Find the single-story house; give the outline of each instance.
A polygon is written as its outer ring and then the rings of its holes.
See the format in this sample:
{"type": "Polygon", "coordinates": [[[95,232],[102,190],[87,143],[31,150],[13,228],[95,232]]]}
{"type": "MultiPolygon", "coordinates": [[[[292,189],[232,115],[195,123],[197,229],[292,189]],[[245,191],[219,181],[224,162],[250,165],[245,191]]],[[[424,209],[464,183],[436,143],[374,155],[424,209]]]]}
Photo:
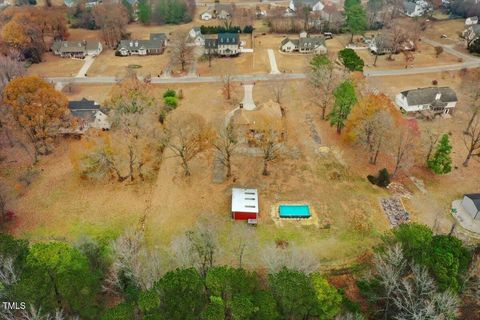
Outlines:
{"type": "Polygon", "coordinates": [[[201,29],[198,27],[193,27],[189,32],[188,38],[188,42],[193,44],[196,46],[204,46],[205,44],[205,38],[203,34],[201,33],[201,29]]]}
{"type": "Polygon", "coordinates": [[[77,120],[77,127],[73,130],[69,130],[65,133],[77,133],[81,134],[85,132],[90,128],[93,128],[103,130],[110,130],[111,124],[108,119],[106,112],[102,110],[100,105],[94,101],[83,98],[82,100],[76,101],[69,101],[68,106],[72,116],[77,120]]]}
{"type": "Polygon", "coordinates": [[[282,52],[293,52],[299,49],[298,48],[299,39],[291,39],[287,37],[283,40],[282,40],[280,48],[282,52]]]}
{"type": "Polygon", "coordinates": [[[462,38],[463,38],[469,43],[473,42],[474,41],[480,37],[480,24],[474,24],[465,29],[462,33],[462,38]]]}
{"type": "Polygon", "coordinates": [[[321,1],[317,0],[290,0],[288,8],[288,10],[292,12],[296,12],[299,7],[304,6],[311,8],[312,13],[313,12],[321,12],[324,8],[325,6],[321,1]]]}
{"type": "Polygon", "coordinates": [[[233,17],[233,14],[234,8],[233,4],[224,4],[216,3],[214,9],[213,13],[213,17],[218,19],[225,20],[233,17]]]}
{"type": "Polygon", "coordinates": [[[116,51],[118,55],[124,56],[133,55],[157,55],[162,54],[165,48],[165,42],[161,40],[121,40],[118,46],[116,51]]]}
{"type": "MultiPolygon", "coordinates": [[[[378,34],[370,41],[369,45],[369,49],[372,54],[376,54],[380,55],[382,54],[389,53],[393,50],[392,48],[393,46],[391,38],[383,34],[378,34]]],[[[416,49],[415,43],[411,39],[407,39],[398,44],[397,46],[395,54],[397,54],[403,51],[415,51],[416,49]]]]}
{"type": "Polygon", "coordinates": [[[292,52],[297,51],[301,53],[306,53],[327,54],[327,49],[324,36],[310,37],[305,34],[301,34],[299,38],[295,39],[285,38],[281,43],[280,49],[284,52],[292,52]]]}
{"type": "Polygon", "coordinates": [[[257,189],[232,188],[231,212],[233,220],[251,220],[250,223],[255,223],[258,218],[259,210],[258,192],[257,189]]]}
{"type": "Polygon", "coordinates": [[[418,3],[416,2],[404,1],[404,14],[410,17],[419,17],[423,15],[424,15],[425,11],[424,7],[418,3]]]}
{"type": "Polygon", "coordinates": [[[51,50],[54,54],[62,57],[79,58],[84,58],[87,56],[97,56],[102,52],[103,48],[101,42],[97,41],[86,40],[78,41],[64,41],[58,40],[53,43],[51,50]]]}
{"type": "Polygon", "coordinates": [[[150,40],[156,41],[160,41],[163,42],[163,46],[166,47],[167,45],[167,35],[164,33],[151,33],[150,36],[150,40]]]}
{"type": "Polygon", "coordinates": [[[465,194],[462,203],[463,208],[469,213],[474,220],[480,220],[480,193],[476,193],[478,194],[465,194]]]}
{"type": "Polygon", "coordinates": [[[204,12],[200,15],[201,20],[208,21],[212,19],[213,17],[212,11],[211,13],[210,10],[208,10],[204,12]]]}
{"type": "Polygon", "coordinates": [[[395,101],[401,110],[409,113],[420,112],[426,110],[432,111],[435,114],[450,114],[456,106],[458,99],[454,90],[449,87],[427,87],[404,91],[396,96],[395,101]]]}
{"type": "Polygon", "coordinates": [[[212,38],[206,38],[204,46],[206,54],[216,54],[220,56],[237,56],[240,52],[240,41],[239,34],[235,33],[219,33],[216,39],[212,38]]]}
{"type": "Polygon", "coordinates": [[[474,17],[470,17],[466,18],[465,23],[466,26],[470,26],[473,25],[478,24],[479,20],[480,19],[476,16],[472,16],[474,17]]]}

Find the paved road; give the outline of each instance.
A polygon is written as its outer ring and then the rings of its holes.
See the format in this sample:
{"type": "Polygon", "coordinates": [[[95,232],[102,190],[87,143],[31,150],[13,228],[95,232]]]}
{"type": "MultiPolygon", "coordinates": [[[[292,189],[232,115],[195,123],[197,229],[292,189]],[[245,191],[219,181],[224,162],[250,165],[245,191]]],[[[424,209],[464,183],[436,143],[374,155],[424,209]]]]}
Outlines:
{"type": "Polygon", "coordinates": [[[417,67],[405,69],[387,70],[369,70],[364,72],[364,75],[368,77],[390,76],[397,75],[408,75],[430,73],[436,73],[446,71],[454,71],[463,69],[476,68],[480,67],[480,59],[476,57],[469,55],[459,51],[455,50],[453,45],[445,45],[435,41],[427,38],[423,38],[422,41],[433,46],[438,46],[443,47],[444,51],[449,53],[459,58],[463,59],[464,62],[449,65],[445,65],[426,67],[417,67]]]}
{"type": "MultiPolygon", "coordinates": [[[[304,79],[307,75],[300,73],[291,73],[287,74],[279,74],[275,75],[269,74],[260,74],[238,75],[232,76],[232,80],[237,82],[250,81],[259,81],[282,80],[287,80],[304,79]]],[[[49,77],[45,80],[55,83],[60,82],[66,83],[91,84],[113,84],[122,80],[115,77],[105,76],[100,76],[98,77],[88,77],[84,78],[66,77],[49,77]]],[[[222,82],[222,78],[218,76],[206,76],[196,77],[187,76],[183,77],[174,77],[168,78],[160,77],[152,77],[152,83],[157,84],[186,83],[199,83],[222,82]]]]}
{"type": "MultiPolygon", "coordinates": [[[[463,53],[456,50],[452,46],[444,45],[429,39],[423,39],[423,41],[434,46],[442,46],[445,51],[458,57],[463,59],[464,62],[455,64],[447,65],[424,67],[417,67],[405,69],[368,70],[364,71],[364,76],[369,77],[394,76],[434,73],[446,71],[452,71],[480,67],[480,59],[463,53]]],[[[152,77],[152,83],[157,84],[186,83],[201,83],[222,82],[221,76],[201,76],[169,77],[169,72],[167,69],[163,77],[152,77]]],[[[238,82],[249,81],[293,80],[300,79],[305,79],[308,75],[301,73],[282,73],[280,74],[250,74],[233,76],[232,80],[238,82]]],[[[80,78],[72,77],[52,77],[46,78],[49,82],[58,83],[103,84],[112,84],[121,81],[115,77],[110,77],[100,76],[98,77],[84,77],[80,78]]]]}

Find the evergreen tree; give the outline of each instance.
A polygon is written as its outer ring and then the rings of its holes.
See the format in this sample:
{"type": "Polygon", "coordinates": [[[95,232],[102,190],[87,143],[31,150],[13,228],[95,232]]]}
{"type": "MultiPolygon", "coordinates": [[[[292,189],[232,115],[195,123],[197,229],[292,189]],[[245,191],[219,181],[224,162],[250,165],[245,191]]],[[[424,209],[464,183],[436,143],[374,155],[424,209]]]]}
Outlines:
{"type": "Polygon", "coordinates": [[[452,150],[452,147],[449,141],[449,138],[447,134],[444,134],[441,138],[437,146],[434,156],[426,162],[428,166],[435,174],[445,174],[450,172],[452,168],[452,160],[450,154],[452,150]]]}
{"type": "Polygon", "coordinates": [[[141,0],[139,1],[138,14],[138,20],[144,24],[148,24],[150,23],[151,15],[151,7],[147,0],[141,0]]]}
{"type": "Polygon", "coordinates": [[[334,90],[334,94],[335,100],[334,106],[328,117],[330,122],[331,126],[336,126],[338,135],[339,133],[340,135],[342,130],[345,125],[345,122],[350,112],[352,107],[357,101],[354,86],[349,80],[343,82],[334,90]]]}

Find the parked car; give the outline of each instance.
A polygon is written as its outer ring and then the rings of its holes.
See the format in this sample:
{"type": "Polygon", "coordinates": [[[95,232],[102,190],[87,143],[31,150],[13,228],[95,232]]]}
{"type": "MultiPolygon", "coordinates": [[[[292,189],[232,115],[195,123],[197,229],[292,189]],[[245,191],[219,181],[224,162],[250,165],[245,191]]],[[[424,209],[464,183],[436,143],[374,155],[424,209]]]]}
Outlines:
{"type": "Polygon", "coordinates": [[[326,40],[331,39],[333,39],[333,34],[330,32],[324,32],[323,34],[326,40]]]}

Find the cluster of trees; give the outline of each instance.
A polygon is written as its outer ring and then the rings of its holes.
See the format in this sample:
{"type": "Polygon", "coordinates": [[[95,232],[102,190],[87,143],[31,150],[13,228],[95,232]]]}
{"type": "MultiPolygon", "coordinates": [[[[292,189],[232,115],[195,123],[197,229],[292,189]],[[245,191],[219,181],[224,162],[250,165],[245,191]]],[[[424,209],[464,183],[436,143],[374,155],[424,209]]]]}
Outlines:
{"type": "Polygon", "coordinates": [[[460,16],[465,18],[475,16],[479,16],[480,14],[480,4],[478,3],[474,0],[455,0],[457,1],[452,1],[449,6],[449,8],[452,14],[460,16]]]}
{"type": "MultiPolygon", "coordinates": [[[[200,222],[196,227],[173,239],[167,252],[148,246],[141,231],[129,231],[113,240],[96,240],[84,236],[72,244],[56,241],[32,244],[0,233],[0,297],[6,301],[25,301],[28,309],[6,311],[1,315],[3,319],[54,317],[61,319],[77,316],[83,319],[179,319],[200,319],[204,320],[237,319],[265,320],[272,319],[363,319],[358,304],[347,299],[341,291],[330,285],[325,276],[319,273],[316,258],[289,245],[285,247],[258,247],[254,229],[244,225],[235,225],[232,230],[235,242],[232,248],[220,248],[217,227],[200,222]],[[218,264],[231,249],[237,267],[218,264]],[[245,268],[246,261],[254,261],[259,269],[245,268]]],[[[479,265],[478,253],[463,245],[461,241],[450,235],[434,235],[428,227],[412,223],[402,225],[385,235],[383,244],[375,250],[374,259],[365,266],[369,271],[360,275],[357,285],[368,306],[368,316],[373,319],[455,319],[460,307],[477,317],[479,310],[480,279],[477,272],[479,265]]]]}
{"type": "MultiPolygon", "coordinates": [[[[478,297],[480,281],[475,269],[479,267],[477,259],[472,262],[472,251],[463,245],[460,240],[450,235],[434,235],[428,227],[413,223],[401,225],[393,231],[392,235],[385,238],[385,242],[377,251],[373,262],[374,270],[372,276],[359,280],[357,284],[362,294],[368,301],[370,308],[370,312],[375,318],[390,319],[452,319],[457,318],[460,293],[464,302],[471,295],[478,297]]],[[[471,306],[466,303],[464,307],[478,307],[478,301],[471,306]]]]}
{"type": "Polygon", "coordinates": [[[206,26],[202,25],[200,28],[202,34],[208,34],[229,33],[242,33],[240,32],[247,33],[252,33],[254,28],[250,25],[246,25],[243,29],[239,26],[206,26]]]}
{"type": "MultiPolygon", "coordinates": [[[[383,94],[366,93],[359,97],[353,81],[345,78],[345,74],[335,68],[327,56],[318,55],[313,57],[310,63],[311,70],[309,75],[313,101],[321,110],[321,118],[330,122],[340,135],[346,129],[345,135],[347,139],[361,147],[366,151],[370,164],[376,164],[380,155],[384,154],[390,157],[393,161],[394,166],[390,177],[394,177],[401,169],[407,169],[414,164],[417,159],[419,149],[423,149],[425,153],[424,164],[436,174],[446,174],[452,170],[452,147],[448,135],[435,133],[428,131],[421,135],[417,123],[413,120],[405,120],[391,100],[383,94]]],[[[465,75],[465,88],[470,98],[472,114],[465,132],[464,141],[468,152],[464,165],[468,165],[470,159],[476,157],[480,154],[479,103],[477,72],[472,72],[465,75]]],[[[347,70],[354,71],[363,67],[363,61],[350,49],[345,49],[339,52],[339,58],[347,70]]]]}
{"type": "Polygon", "coordinates": [[[138,19],[144,24],[156,23],[161,24],[178,24],[192,21],[195,12],[196,4],[194,0],[157,0],[150,2],[151,1],[140,0],[138,8],[138,19]]]}
{"type": "Polygon", "coordinates": [[[42,59],[43,53],[49,49],[49,39],[62,40],[68,37],[68,28],[64,10],[60,8],[53,8],[26,6],[21,7],[9,7],[0,12],[0,51],[5,55],[18,59],[27,60],[31,63],[39,63],[42,59]]]}
{"type": "MultiPolygon", "coordinates": [[[[77,316],[83,319],[170,319],[174,320],[197,319],[214,320],[227,319],[332,319],[341,312],[345,300],[341,292],[331,285],[322,274],[297,268],[288,263],[277,262],[274,269],[270,268],[268,274],[242,269],[241,262],[244,257],[247,241],[253,240],[250,234],[253,230],[242,225],[243,242],[239,236],[241,246],[234,248],[240,263],[239,268],[217,264],[219,252],[218,240],[215,229],[211,227],[198,226],[172,242],[176,269],[167,268],[159,251],[148,248],[142,233],[138,231],[127,232],[113,241],[96,241],[85,236],[72,244],[55,241],[30,245],[26,240],[18,240],[6,234],[0,234],[0,297],[6,301],[24,301],[28,307],[24,310],[3,311],[2,319],[11,319],[56,316],[56,320],[77,316]],[[119,303],[111,307],[112,298],[119,303]]],[[[288,249],[274,249],[284,251],[288,249]]]]}

